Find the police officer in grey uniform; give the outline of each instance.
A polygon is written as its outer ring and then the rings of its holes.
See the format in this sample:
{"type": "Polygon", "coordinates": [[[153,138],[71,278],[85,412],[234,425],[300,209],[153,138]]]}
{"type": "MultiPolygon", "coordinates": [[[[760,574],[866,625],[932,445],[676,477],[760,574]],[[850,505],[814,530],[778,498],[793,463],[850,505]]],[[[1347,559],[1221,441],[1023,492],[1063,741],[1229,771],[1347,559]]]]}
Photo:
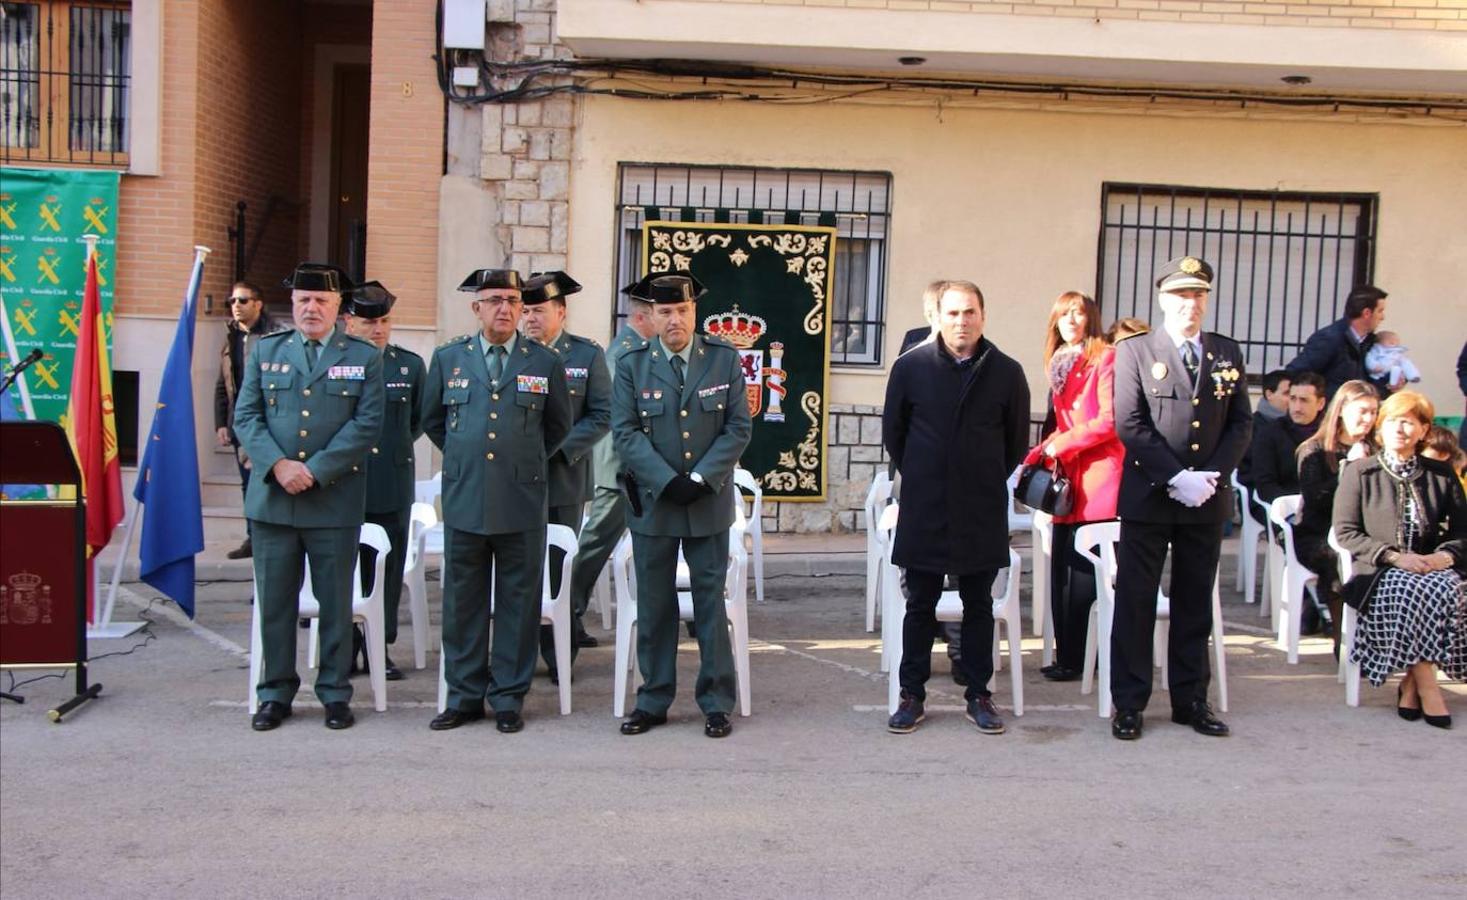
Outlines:
{"type": "Polygon", "coordinates": [[[321,654],[314,691],[325,707],[325,725],[336,730],[351,727],[352,584],[367,489],[365,457],[380,434],[384,408],[380,353],[372,344],[344,333],[335,326],[342,299],[352,286],[343,272],[332,266],[302,263],[284,284],[291,289],[294,328],[261,338],[250,355],[235,410],[235,432],[253,464],[245,511],[252,524],[256,594],[261,616],[262,670],[256,689],[260,704],[251,724],[256,731],[272,730],[288,717],[300,680],[295,670],[298,596],[308,558],[313,591],[320,604],[321,654]]]}
{"type": "Polygon", "coordinates": [[[1117,502],[1122,534],[1117,548],[1116,606],[1112,638],[1111,690],[1116,709],[1111,732],[1122,741],[1140,738],[1153,680],[1153,638],[1158,590],[1169,547],[1172,555],[1168,675],[1173,721],[1210,736],[1228,735],[1228,727],[1214,715],[1207,701],[1210,673],[1206,647],[1212,628],[1212,597],[1224,522],[1235,508],[1229,481],[1250,440],[1251,418],[1241,347],[1228,337],[1200,330],[1214,277],[1211,265],[1188,255],[1165,263],[1157,278],[1158,302],[1164,313],[1164,326],[1118,343],[1115,368],[1115,422],[1127,454],[1117,502]]]}
{"type": "Polygon", "coordinates": [[[729,735],[736,684],[723,592],[737,492],[731,476],[752,430],[738,351],[724,341],[695,333],[696,301],[707,289],[689,275],[652,274],[624,290],[653,304],[659,336],[627,352],[615,373],[612,428],[616,447],[625,464],[638,594],[638,661],[644,681],[639,689],[636,708],[621,725],[622,734],[635,735],[664,723],[675,693],[679,616],[675,581],[679,548],[689,564],[695,633],[702,658],[694,692],[710,738],[729,735]]]}
{"type": "Polygon", "coordinates": [[[482,718],[486,699],[495,712],[497,729],[508,734],[522,729],[521,707],[534,670],[541,603],[541,584],[548,512],[548,461],[571,429],[571,405],[563,367],[556,353],[516,331],[522,313],[521,278],[514,270],[481,269],[468,276],[458,289],[475,293],[472,307],[482,326],[479,332],[450,340],[434,352],[425,389],[423,430],[443,452],[442,503],[445,528],[442,646],[448,692],[447,708],[429,724],[433,730],[448,730],[482,718]],[[494,617],[491,683],[489,581],[493,569],[494,617]]]}
{"type": "MultiPolygon", "coordinates": [[[[391,545],[384,572],[385,643],[390,646],[395,643],[414,490],[414,443],[422,433],[420,419],[426,366],[419,355],[389,342],[392,330],[392,311],[396,298],[377,281],[369,281],[357,286],[351,293],[345,325],[348,334],[367,340],[381,351],[385,399],[384,421],[380,438],[367,455],[367,496],[366,521],[384,527],[391,545]]],[[[361,547],[363,590],[369,592],[376,552],[371,547],[361,547]]],[[[385,665],[386,680],[401,680],[404,676],[388,654],[385,665]]]]}
{"type": "MultiPolygon", "coordinates": [[[[565,298],[580,291],[582,286],[563,272],[536,273],[528,279],[523,290],[524,312],[521,331],[558,353],[566,372],[574,425],[549,462],[549,523],[567,526],[579,535],[586,501],[591,497],[591,449],[610,431],[611,381],[602,348],[592,340],[567,332],[564,327],[567,313],[565,298]]],[[[540,645],[552,682],[558,683],[552,627],[542,624],[540,645]]],[[[548,558],[551,592],[559,591],[563,554],[553,549],[548,558]]],[[[586,636],[580,616],[572,613],[572,654],[586,636]]]]}
{"type": "MultiPolygon", "coordinates": [[[[617,477],[622,467],[610,434],[599,440],[593,451],[593,469],[594,491],[580,537],[571,580],[571,600],[577,622],[587,611],[592,590],[626,528],[627,518],[626,500],[617,477]]],[[[652,303],[629,296],[627,319],[605,353],[609,379],[627,352],[641,346],[657,334],[652,317],[652,303]]],[[[596,646],[596,639],[586,633],[577,646],[596,646]]],[[[572,646],[573,659],[578,647],[572,646]]]]}

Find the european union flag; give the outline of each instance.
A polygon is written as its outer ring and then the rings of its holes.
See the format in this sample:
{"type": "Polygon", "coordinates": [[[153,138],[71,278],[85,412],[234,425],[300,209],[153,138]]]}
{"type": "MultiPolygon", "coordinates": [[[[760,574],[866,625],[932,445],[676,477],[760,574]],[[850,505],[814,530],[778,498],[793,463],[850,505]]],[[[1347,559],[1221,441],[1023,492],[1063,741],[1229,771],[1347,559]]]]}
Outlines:
{"type": "Polygon", "coordinates": [[[145,508],[139,551],[141,579],[174,600],[191,619],[195,616],[195,556],[204,546],[191,369],[197,301],[202,275],[205,250],[198,248],[188,292],[162,377],[152,427],[139,470],[134,496],[145,508]]]}

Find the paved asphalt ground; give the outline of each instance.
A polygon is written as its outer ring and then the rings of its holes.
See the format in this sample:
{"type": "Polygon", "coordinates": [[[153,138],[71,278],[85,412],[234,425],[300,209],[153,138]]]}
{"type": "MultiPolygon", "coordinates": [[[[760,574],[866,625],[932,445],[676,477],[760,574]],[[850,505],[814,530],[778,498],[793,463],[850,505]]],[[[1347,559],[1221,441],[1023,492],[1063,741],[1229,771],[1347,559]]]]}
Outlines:
{"type": "MultiPolygon", "coordinates": [[[[248,584],[222,581],[201,586],[199,628],[156,605],[146,613],[154,639],[132,653],[94,662],[103,697],[56,726],[43,713],[69,695],[70,681],[47,679],[20,688],[28,703],[0,705],[0,893],[5,899],[106,897],[965,897],[1467,897],[1467,688],[1447,687],[1460,725],[1448,733],[1395,717],[1393,688],[1363,688],[1361,708],[1346,708],[1325,643],[1311,640],[1293,668],[1262,634],[1255,608],[1227,599],[1230,684],[1232,738],[1210,740],[1168,722],[1166,695],[1158,692],[1143,741],[1118,743],[1076,684],[1052,685],[1038,678],[1039,644],[1025,640],[1027,712],[1002,737],[982,736],[965,721],[939,645],[927,721],[914,736],[888,735],[877,640],[862,630],[861,577],[771,577],[766,605],[752,608],[754,712],[725,741],[706,740],[690,690],[697,650],[685,641],[673,722],[644,736],[622,737],[611,714],[612,652],[608,635],[577,664],[573,715],[559,717],[553,688],[540,676],[527,702],[525,732],[500,736],[488,722],[445,733],[430,733],[437,661],[390,686],[388,713],[373,713],[366,679],[357,681],[357,727],[330,733],[304,691],[293,718],[272,734],[250,732],[245,708],[248,584]]],[[[146,586],[132,584],[117,618],[135,618],[150,599],[146,586]]],[[[94,642],[93,655],[131,648],[136,641],[94,642]]],[[[410,633],[405,624],[395,659],[410,662],[410,633]]],[[[1009,703],[1006,672],[996,687],[1000,704],[1009,703]]]]}

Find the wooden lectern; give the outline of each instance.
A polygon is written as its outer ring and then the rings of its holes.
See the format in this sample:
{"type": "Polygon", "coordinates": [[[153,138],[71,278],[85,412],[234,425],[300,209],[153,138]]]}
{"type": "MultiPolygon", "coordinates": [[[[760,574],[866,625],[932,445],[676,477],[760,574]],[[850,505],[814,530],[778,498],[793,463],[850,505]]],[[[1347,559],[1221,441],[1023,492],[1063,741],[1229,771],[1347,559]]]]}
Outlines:
{"type": "MultiPolygon", "coordinates": [[[[48,713],[52,722],[60,722],[67,713],[100,693],[102,684],[88,684],[86,630],[86,567],[85,512],[81,476],[63,428],[52,422],[0,422],[0,484],[36,484],[75,488],[67,493],[76,499],[0,500],[0,545],[6,549],[0,559],[0,669],[76,669],[76,695],[48,713]]],[[[23,703],[23,698],[6,695],[8,699],[23,703]]]]}

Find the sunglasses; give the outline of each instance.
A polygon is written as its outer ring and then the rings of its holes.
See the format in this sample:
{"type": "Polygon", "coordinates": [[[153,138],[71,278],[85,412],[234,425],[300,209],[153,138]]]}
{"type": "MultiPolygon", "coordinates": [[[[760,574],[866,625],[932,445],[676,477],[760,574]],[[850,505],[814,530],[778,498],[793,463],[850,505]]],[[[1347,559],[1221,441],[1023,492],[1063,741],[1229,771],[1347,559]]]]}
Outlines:
{"type": "Polygon", "coordinates": [[[256,298],[244,296],[234,296],[236,297],[231,297],[229,302],[232,304],[244,304],[252,302],[255,302],[256,298]]]}

